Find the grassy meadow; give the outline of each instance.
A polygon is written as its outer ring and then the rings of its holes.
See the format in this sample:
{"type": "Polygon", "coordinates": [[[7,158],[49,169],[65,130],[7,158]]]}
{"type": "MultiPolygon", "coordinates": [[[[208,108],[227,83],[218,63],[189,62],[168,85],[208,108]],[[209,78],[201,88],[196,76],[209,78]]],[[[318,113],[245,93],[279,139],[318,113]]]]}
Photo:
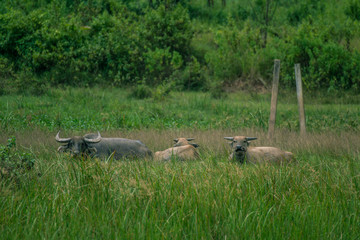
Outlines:
{"type": "Polygon", "coordinates": [[[0,235],[2,239],[222,239],[360,239],[360,135],[360,98],[356,96],[305,96],[305,105],[308,135],[300,137],[298,131],[299,125],[295,93],[281,92],[279,96],[276,135],[272,140],[266,138],[271,96],[267,93],[235,92],[222,99],[212,99],[208,93],[176,92],[160,100],[130,98],[127,90],[94,88],[90,89],[67,88],[63,89],[51,89],[48,94],[39,97],[12,95],[0,96],[0,144],[5,146],[12,135],[16,138],[16,151],[30,153],[35,160],[34,169],[12,178],[0,178],[0,235]],[[104,137],[122,137],[140,139],[154,152],[171,146],[173,137],[194,137],[199,145],[200,159],[189,162],[174,161],[165,163],[154,162],[150,159],[145,160],[101,161],[97,159],[83,161],[55,151],[59,145],[54,138],[60,128],[62,137],[81,135],[99,130],[104,137]],[[228,161],[229,147],[223,137],[235,135],[258,137],[253,146],[275,146],[293,152],[296,156],[296,163],[281,165],[242,165],[228,161]]]}

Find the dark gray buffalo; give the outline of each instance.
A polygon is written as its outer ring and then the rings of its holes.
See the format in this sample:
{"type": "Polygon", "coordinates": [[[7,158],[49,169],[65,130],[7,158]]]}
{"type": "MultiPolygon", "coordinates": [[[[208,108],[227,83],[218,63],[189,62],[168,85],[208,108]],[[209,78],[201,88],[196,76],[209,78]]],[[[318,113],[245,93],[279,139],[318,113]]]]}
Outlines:
{"type": "Polygon", "coordinates": [[[101,158],[106,158],[110,156],[114,153],[114,159],[131,158],[141,158],[145,157],[152,156],[152,153],[141,141],[122,138],[102,138],[99,132],[96,134],[87,134],[82,137],[76,136],[69,138],[59,138],[60,130],[55,137],[57,142],[66,144],[58,147],[58,152],[63,152],[68,151],[76,156],[84,154],[101,158]]]}

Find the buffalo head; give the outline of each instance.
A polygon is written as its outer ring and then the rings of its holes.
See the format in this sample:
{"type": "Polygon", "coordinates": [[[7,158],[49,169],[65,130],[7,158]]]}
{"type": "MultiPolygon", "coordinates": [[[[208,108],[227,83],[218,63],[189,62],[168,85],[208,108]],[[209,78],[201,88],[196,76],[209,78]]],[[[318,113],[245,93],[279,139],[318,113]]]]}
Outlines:
{"type": "Polygon", "coordinates": [[[184,146],[189,145],[191,145],[196,148],[200,146],[199,145],[194,143],[188,143],[193,140],[195,139],[193,138],[176,138],[178,139],[174,139],[175,145],[174,143],[174,147],[184,146]]]}
{"type": "Polygon", "coordinates": [[[99,132],[97,136],[95,138],[91,133],[91,136],[88,134],[83,137],[76,136],[69,138],[60,138],[59,133],[60,135],[60,130],[55,137],[56,141],[60,143],[64,143],[65,145],[60,146],[57,151],[59,152],[63,152],[68,151],[74,155],[77,156],[83,154],[93,154],[97,151],[95,147],[91,147],[89,144],[93,143],[97,143],[101,141],[102,138],[99,132]]]}
{"type": "Polygon", "coordinates": [[[236,136],[234,137],[224,137],[224,139],[231,141],[230,145],[232,149],[232,154],[231,156],[242,161],[243,161],[245,155],[247,151],[249,144],[250,141],[258,139],[255,137],[236,136]]]}

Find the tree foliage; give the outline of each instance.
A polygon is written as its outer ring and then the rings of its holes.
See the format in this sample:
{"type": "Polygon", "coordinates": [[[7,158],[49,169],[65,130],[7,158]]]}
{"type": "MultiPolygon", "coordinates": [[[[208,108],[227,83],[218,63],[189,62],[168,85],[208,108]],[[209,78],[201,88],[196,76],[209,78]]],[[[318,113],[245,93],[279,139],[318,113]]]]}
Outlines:
{"type": "Polygon", "coordinates": [[[271,78],[273,58],[282,59],[282,81],[288,86],[293,86],[293,64],[301,63],[305,84],[309,89],[353,89],[359,91],[359,38],[359,12],[360,6],[358,1],[349,0],[339,4],[336,8],[329,1],[300,0],[242,0],[234,2],[189,0],[118,1],[112,0],[97,0],[71,1],[49,0],[36,1],[32,0],[17,1],[4,0],[0,4],[0,94],[15,91],[42,94],[50,86],[68,85],[85,86],[97,84],[109,86],[133,86],[137,84],[144,84],[151,87],[163,86],[168,84],[183,89],[205,90],[215,86],[230,85],[237,81],[245,81],[250,85],[269,82],[271,78]]]}

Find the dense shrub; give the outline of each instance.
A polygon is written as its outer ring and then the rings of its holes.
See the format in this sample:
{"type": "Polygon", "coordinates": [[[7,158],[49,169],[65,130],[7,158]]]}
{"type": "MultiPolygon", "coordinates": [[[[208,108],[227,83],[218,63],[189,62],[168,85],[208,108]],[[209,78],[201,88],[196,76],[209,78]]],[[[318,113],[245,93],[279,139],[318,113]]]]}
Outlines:
{"type": "Polygon", "coordinates": [[[171,52],[175,51],[184,57],[188,56],[190,50],[189,46],[193,33],[189,16],[187,13],[186,9],[179,5],[175,8],[170,10],[166,9],[164,5],[160,5],[156,10],[149,9],[144,17],[144,28],[141,36],[144,38],[146,46],[151,49],[162,48],[170,48],[169,51],[171,52]]]}
{"type": "Polygon", "coordinates": [[[87,53],[85,56],[86,60],[92,65],[90,70],[93,74],[101,77],[100,81],[121,86],[122,85],[129,85],[136,83],[138,79],[140,79],[144,70],[144,66],[141,62],[144,47],[141,44],[138,35],[139,30],[136,22],[138,17],[128,12],[125,8],[115,16],[111,16],[106,12],[94,19],[91,25],[90,36],[86,41],[86,49],[87,53]]]}
{"type": "Polygon", "coordinates": [[[130,96],[131,97],[139,99],[143,99],[152,97],[152,91],[150,87],[143,82],[136,84],[132,89],[130,96]]]}
{"type": "Polygon", "coordinates": [[[246,24],[240,31],[235,25],[216,32],[215,41],[218,47],[213,51],[208,52],[206,55],[210,75],[226,84],[240,79],[252,81],[260,78],[269,78],[272,71],[272,66],[274,58],[279,58],[279,54],[274,43],[270,42],[267,48],[262,48],[261,43],[261,38],[259,29],[253,29],[250,24],[246,24]]]}
{"type": "Polygon", "coordinates": [[[140,99],[152,98],[155,100],[163,100],[170,95],[170,93],[173,89],[173,83],[171,82],[163,82],[155,87],[152,88],[149,86],[143,81],[141,82],[140,82],[134,86],[132,88],[131,92],[129,96],[133,98],[140,99]]]}
{"type": "Polygon", "coordinates": [[[79,1],[62,1],[58,0],[40,1],[25,0],[21,1],[3,0],[0,5],[0,94],[11,92],[39,94],[45,93],[49,86],[69,85],[76,86],[106,85],[122,87],[137,85],[140,81],[141,87],[161,88],[169,84],[174,88],[184,90],[207,90],[245,80],[247,86],[257,84],[259,79],[266,84],[271,81],[273,59],[282,59],[282,81],[288,86],[293,86],[293,65],[301,62],[305,86],[311,89],[319,88],[332,89],[358,89],[359,75],[359,1],[348,0],[336,7],[327,1],[304,0],[298,1],[277,0],[272,2],[269,16],[273,21],[265,23],[263,14],[266,8],[267,1],[244,0],[215,2],[213,6],[208,6],[206,1],[192,0],[117,1],[113,0],[79,1]]]}
{"type": "Polygon", "coordinates": [[[307,0],[303,1],[299,1],[295,2],[294,3],[289,9],[287,14],[287,18],[288,22],[292,25],[297,25],[301,23],[303,19],[305,19],[310,16],[315,16],[322,12],[323,12],[325,7],[324,2],[317,0],[307,0]]]}
{"type": "Polygon", "coordinates": [[[16,149],[16,139],[17,138],[13,137],[8,139],[7,145],[0,145],[0,177],[5,178],[11,180],[16,180],[24,174],[29,170],[32,169],[35,163],[35,160],[32,154],[20,151],[16,149]]]}
{"type": "Polygon", "coordinates": [[[180,55],[176,51],[170,52],[169,48],[164,49],[157,49],[153,50],[149,49],[145,52],[144,57],[146,69],[145,77],[149,85],[157,85],[161,83],[170,76],[173,72],[181,67],[183,61],[180,55]]]}
{"type": "Polygon", "coordinates": [[[187,63],[187,65],[184,70],[176,71],[173,74],[170,79],[180,90],[204,90],[206,87],[207,83],[205,75],[205,67],[201,66],[200,62],[193,56],[192,55],[191,61],[187,63]]]}
{"type": "Polygon", "coordinates": [[[27,15],[25,15],[20,11],[15,10],[11,10],[4,14],[0,15],[0,54],[11,61],[11,63],[15,63],[14,66],[15,70],[19,70],[23,67],[32,67],[32,55],[33,51],[38,47],[36,46],[37,38],[36,34],[37,34],[39,29],[41,29],[43,24],[45,20],[44,14],[39,11],[34,11],[27,15]]]}
{"type": "Polygon", "coordinates": [[[168,10],[162,4],[156,9],[149,9],[144,12],[144,16],[138,16],[131,12],[123,5],[111,3],[105,5],[105,1],[92,2],[69,5],[79,14],[54,17],[52,13],[62,11],[63,5],[53,3],[53,12],[42,9],[35,10],[27,14],[18,10],[10,10],[4,14],[0,15],[0,54],[13,64],[16,71],[28,70],[34,76],[47,82],[42,84],[90,85],[95,83],[123,85],[135,84],[144,77],[149,85],[157,85],[169,77],[175,71],[185,66],[184,62],[190,57],[190,51],[189,44],[192,37],[192,31],[190,25],[190,19],[185,8],[179,5],[168,10]]]}
{"type": "Polygon", "coordinates": [[[355,20],[360,21],[360,2],[356,0],[350,0],[345,10],[345,14],[351,18],[353,20],[355,20]]]}
{"type": "Polygon", "coordinates": [[[293,40],[288,48],[289,50],[286,56],[285,67],[287,74],[285,78],[289,85],[293,85],[293,80],[294,63],[300,63],[302,68],[302,76],[305,86],[310,89],[324,88],[329,90],[334,89],[350,89],[352,88],[358,90],[360,77],[359,60],[360,55],[358,51],[351,52],[339,43],[341,41],[341,37],[336,37],[332,31],[332,27],[325,27],[324,25],[316,26],[304,23],[294,37],[293,40]]]}
{"type": "Polygon", "coordinates": [[[148,82],[156,85],[160,83],[171,76],[173,72],[183,67],[183,63],[187,60],[190,54],[190,44],[193,34],[190,23],[190,19],[185,8],[180,5],[171,9],[166,9],[164,5],[160,5],[157,9],[149,9],[144,17],[143,31],[141,33],[140,37],[144,39],[145,51],[144,57],[146,69],[144,75],[148,82]]]}
{"type": "Polygon", "coordinates": [[[0,85],[0,95],[2,95],[8,92],[10,90],[8,89],[7,89],[9,85],[9,82],[13,80],[15,75],[13,68],[13,65],[7,58],[0,56],[0,80],[1,78],[0,85]]]}
{"type": "Polygon", "coordinates": [[[234,27],[230,27],[219,30],[214,33],[215,37],[215,42],[218,48],[213,51],[209,52],[205,55],[209,70],[211,74],[217,79],[221,79],[225,81],[229,81],[235,79],[239,77],[243,74],[243,56],[247,50],[247,43],[240,31],[234,27]]]}

